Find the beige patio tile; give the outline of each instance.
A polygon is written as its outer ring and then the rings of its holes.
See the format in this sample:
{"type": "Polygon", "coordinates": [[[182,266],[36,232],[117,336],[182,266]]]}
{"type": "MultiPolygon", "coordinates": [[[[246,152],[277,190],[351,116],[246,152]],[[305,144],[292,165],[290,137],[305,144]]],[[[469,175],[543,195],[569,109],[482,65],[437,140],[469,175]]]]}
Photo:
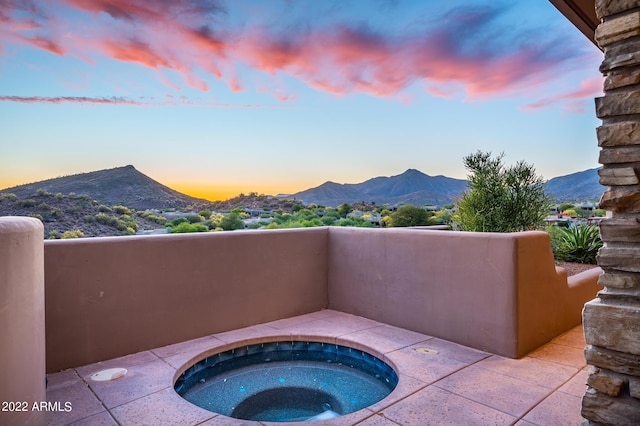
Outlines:
{"type": "Polygon", "coordinates": [[[109,413],[105,411],[83,419],[69,424],[69,426],[118,426],[116,422],[113,418],[109,413]]]}
{"type": "Polygon", "coordinates": [[[59,372],[47,374],[47,383],[46,387],[48,391],[55,388],[71,384],[76,382],[81,381],[81,379],[74,369],[68,369],[59,372]]]}
{"type": "MultiPolygon", "coordinates": [[[[58,402],[61,409],[65,409],[69,408],[69,411],[47,411],[45,416],[47,425],[51,426],[66,425],[71,423],[105,411],[105,408],[82,380],[78,376],[75,380],[67,380],[63,383],[59,382],[55,388],[48,388],[46,394],[47,402],[58,402]]],[[[65,372],[55,374],[62,374],[67,372],[65,372]]]]}
{"type": "Polygon", "coordinates": [[[483,351],[458,344],[437,338],[434,338],[425,343],[426,347],[437,350],[439,354],[468,364],[474,363],[490,356],[491,354],[483,351]]]}
{"type": "Polygon", "coordinates": [[[382,415],[377,414],[372,416],[357,424],[357,426],[397,426],[398,424],[388,419],[382,415]]]}
{"type": "Polygon", "coordinates": [[[320,319],[310,314],[300,316],[287,318],[270,322],[263,324],[276,329],[280,329],[297,326],[320,319]]]}
{"type": "Polygon", "coordinates": [[[93,373],[102,369],[87,369],[88,374],[84,378],[94,392],[101,400],[107,408],[112,408],[169,387],[173,390],[173,377],[175,373],[175,369],[168,364],[161,360],[157,359],[153,361],[138,365],[128,366],[126,375],[117,379],[110,381],[93,381],[90,377],[93,373]]]}
{"type": "Polygon", "coordinates": [[[431,339],[433,337],[415,332],[409,330],[387,325],[372,328],[342,336],[337,341],[338,344],[343,344],[348,345],[352,342],[360,343],[374,348],[380,353],[384,354],[421,342],[431,339]]]}
{"type": "Polygon", "coordinates": [[[246,341],[250,341],[261,338],[268,335],[276,335],[274,334],[286,335],[287,333],[272,327],[262,324],[257,325],[211,335],[214,337],[226,343],[246,341]]]}
{"type": "Polygon", "coordinates": [[[588,375],[588,366],[577,373],[577,374],[561,387],[557,390],[562,392],[582,398],[586,391],[587,386],[586,386],[588,375]]]}
{"type": "Polygon", "coordinates": [[[581,409],[581,397],[579,397],[561,392],[555,392],[530,411],[523,419],[540,426],[565,426],[578,425],[582,422],[581,409]]]}
{"type": "Polygon", "coordinates": [[[377,412],[382,410],[409,396],[426,387],[425,383],[412,377],[400,374],[398,385],[395,388],[390,395],[378,402],[368,407],[371,411],[377,412]]]}
{"type": "Polygon", "coordinates": [[[114,368],[129,368],[133,366],[139,365],[159,360],[157,356],[150,351],[143,351],[140,352],[108,360],[75,368],[78,374],[82,377],[87,378],[93,374],[102,370],[114,368]]]}
{"type": "Polygon", "coordinates": [[[477,366],[514,378],[539,385],[550,389],[554,389],[560,386],[570,379],[578,370],[577,368],[535,358],[527,357],[520,359],[511,359],[495,355],[476,363],[477,366]]]}
{"type": "Polygon", "coordinates": [[[119,406],[112,409],[111,412],[115,419],[123,426],[132,425],[136,425],[173,426],[177,425],[186,426],[199,424],[215,416],[216,414],[198,407],[190,403],[178,396],[172,388],[150,394],[131,402],[119,406]]]}
{"type": "Polygon", "coordinates": [[[387,418],[401,425],[407,426],[450,425],[509,425],[515,422],[516,418],[507,414],[441,389],[430,386],[386,409],[381,413],[387,418]]]}
{"type": "Polygon", "coordinates": [[[587,345],[585,340],[582,326],[578,326],[555,338],[550,342],[552,343],[571,347],[583,350],[587,345]]]}
{"type": "Polygon", "coordinates": [[[286,327],[280,331],[290,333],[293,338],[298,339],[302,339],[303,337],[318,336],[324,336],[328,338],[333,338],[334,342],[336,337],[346,335],[353,332],[354,328],[348,324],[341,324],[329,321],[325,319],[320,319],[302,324],[286,327]]]}
{"type": "Polygon", "coordinates": [[[547,388],[497,373],[477,366],[472,365],[445,378],[433,385],[485,405],[515,416],[521,416],[546,397],[552,391],[547,388]]]}
{"type": "Polygon", "coordinates": [[[430,340],[419,344],[385,354],[385,359],[397,367],[397,373],[414,378],[425,384],[430,384],[447,376],[469,365],[469,364],[449,357],[444,353],[439,353],[431,355],[423,354],[416,351],[415,348],[430,347],[430,340]]]}
{"type": "Polygon", "coordinates": [[[583,368],[586,364],[584,353],[584,349],[553,343],[549,343],[530,353],[527,356],[566,365],[577,368],[583,368]]]}
{"type": "Polygon", "coordinates": [[[154,349],[150,352],[161,358],[166,358],[180,354],[187,353],[196,354],[207,350],[213,348],[225,345],[225,342],[222,341],[213,336],[206,336],[200,338],[187,341],[154,349]]]}

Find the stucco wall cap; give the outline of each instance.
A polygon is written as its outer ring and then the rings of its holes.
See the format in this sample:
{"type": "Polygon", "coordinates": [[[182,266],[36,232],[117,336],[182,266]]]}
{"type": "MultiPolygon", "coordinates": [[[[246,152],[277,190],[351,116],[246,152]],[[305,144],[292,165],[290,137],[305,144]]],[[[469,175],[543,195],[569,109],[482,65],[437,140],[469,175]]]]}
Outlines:
{"type": "Polygon", "coordinates": [[[0,234],[19,233],[23,233],[32,232],[33,230],[44,229],[41,221],[35,218],[28,217],[10,216],[0,217],[0,234]]]}

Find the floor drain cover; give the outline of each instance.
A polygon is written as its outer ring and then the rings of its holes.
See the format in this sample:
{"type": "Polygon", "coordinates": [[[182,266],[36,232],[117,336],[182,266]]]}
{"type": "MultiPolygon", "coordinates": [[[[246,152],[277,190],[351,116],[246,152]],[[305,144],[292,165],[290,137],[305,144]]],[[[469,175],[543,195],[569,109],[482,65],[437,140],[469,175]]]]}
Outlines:
{"type": "Polygon", "coordinates": [[[122,368],[114,368],[101,371],[92,375],[91,378],[94,381],[108,381],[117,379],[126,375],[128,369],[122,368]]]}
{"type": "Polygon", "coordinates": [[[434,355],[438,354],[438,351],[436,350],[424,347],[419,347],[415,349],[418,353],[426,355],[434,355]]]}

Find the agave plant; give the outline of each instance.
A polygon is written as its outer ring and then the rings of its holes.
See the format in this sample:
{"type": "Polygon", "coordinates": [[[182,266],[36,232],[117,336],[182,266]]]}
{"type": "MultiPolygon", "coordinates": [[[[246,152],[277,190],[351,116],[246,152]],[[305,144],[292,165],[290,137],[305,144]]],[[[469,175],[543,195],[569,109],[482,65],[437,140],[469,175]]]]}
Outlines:
{"type": "Polygon", "coordinates": [[[559,260],[588,264],[595,264],[598,251],[603,245],[597,225],[586,225],[579,227],[562,229],[558,229],[550,233],[552,240],[552,247],[554,251],[554,256],[559,260]]]}

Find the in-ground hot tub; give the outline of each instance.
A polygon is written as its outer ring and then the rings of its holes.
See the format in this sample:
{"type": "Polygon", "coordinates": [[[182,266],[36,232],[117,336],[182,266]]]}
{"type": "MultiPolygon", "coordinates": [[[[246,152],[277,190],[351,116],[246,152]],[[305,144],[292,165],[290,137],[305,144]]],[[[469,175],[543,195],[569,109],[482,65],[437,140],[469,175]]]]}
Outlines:
{"type": "Polygon", "coordinates": [[[174,388],[179,395],[197,406],[226,416],[247,420],[285,422],[323,420],[354,412],[380,401],[392,392],[398,381],[397,375],[391,366],[365,351],[329,343],[285,340],[240,346],[209,356],[186,369],[176,382],[174,388]]]}

